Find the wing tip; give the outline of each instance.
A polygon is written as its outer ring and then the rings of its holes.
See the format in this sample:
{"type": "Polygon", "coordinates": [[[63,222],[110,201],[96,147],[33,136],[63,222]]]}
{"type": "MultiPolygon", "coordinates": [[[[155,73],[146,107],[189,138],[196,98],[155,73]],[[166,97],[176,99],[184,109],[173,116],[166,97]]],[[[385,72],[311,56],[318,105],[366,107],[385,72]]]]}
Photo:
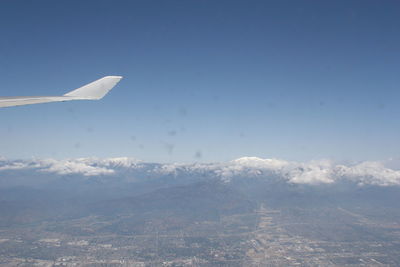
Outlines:
{"type": "Polygon", "coordinates": [[[123,77],[123,76],[109,75],[110,76],[106,76],[102,77],[104,78],[119,79],[120,81],[123,77]]]}
{"type": "Polygon", "coordinates": [[[97,80],[65,94],[64,96],[75,97],[76,99],[97,100],[98,100],[104,97],[123,77],[121,76],[105,76],[97,80]]]}

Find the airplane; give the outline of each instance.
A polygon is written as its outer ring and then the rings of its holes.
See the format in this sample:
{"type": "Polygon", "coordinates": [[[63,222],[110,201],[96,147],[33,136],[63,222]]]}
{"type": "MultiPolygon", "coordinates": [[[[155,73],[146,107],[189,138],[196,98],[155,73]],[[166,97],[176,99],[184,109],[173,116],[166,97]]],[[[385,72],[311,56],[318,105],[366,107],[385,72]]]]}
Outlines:
{"type": "Polygon", "coordinates": [[[71,91],[61,96],[28,96],[6,97],[0,97],[0,107],[7,107],[24,105],[44,103],[53,102],[61,102],[75,100],[98,100],[104,97],[122,78],[122,76],[106,76],[102,78],[81,87],[71,91]]]}

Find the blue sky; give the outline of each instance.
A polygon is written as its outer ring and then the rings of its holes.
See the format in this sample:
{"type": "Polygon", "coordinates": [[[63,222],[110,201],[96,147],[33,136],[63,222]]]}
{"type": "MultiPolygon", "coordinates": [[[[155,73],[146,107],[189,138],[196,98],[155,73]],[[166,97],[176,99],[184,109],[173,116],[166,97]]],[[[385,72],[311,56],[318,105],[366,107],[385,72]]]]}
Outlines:
{"type": "Polygon", "coordinates": [[[400,3],[395,1],[194,1],[15,1],[2,1],[0,12],[0,95],[59,95],[106,75],[121,75],[125,78],[102,100],[44,104],[0,109],[0,155],[11,158],[61,158],[94,156],[101,157],[127,156],[145,160],[162,162],[223,161],[245,156],[306,160],[324,158],[338,160],[374,160],[400,157],[400,17],[400,3]]]}

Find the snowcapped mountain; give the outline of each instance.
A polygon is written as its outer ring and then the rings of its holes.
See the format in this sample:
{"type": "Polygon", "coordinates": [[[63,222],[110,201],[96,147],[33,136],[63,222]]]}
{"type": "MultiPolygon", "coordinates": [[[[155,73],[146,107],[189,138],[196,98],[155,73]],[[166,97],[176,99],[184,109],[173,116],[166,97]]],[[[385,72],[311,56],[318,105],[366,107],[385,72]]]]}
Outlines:
{"type": "Polygon", "coordinates": [[[244,157],[227,162],[209,163],[195,163],[191,164],[171,163],[165,164],[144,162],[133,158],[122,157],[118,158],[83,158],[59,160],[51,159],[12,160],[0,157],[0,185],[14,184],[18,186],[19,182],[40,183],[46,180],[53,180],[69,177],[79,177],[84,180],[116,182],[116,181],[135,182],[162,179],[170,181],[192,181],[216,178],[226,183],[242,179],[257,179],[284,182],[290,184],[303,184],[310,185],[333,184],[340,182],[349,182],[361,185],[368,185],[387,186],[400,185],[400,171],[386,167],[384,163],[368,161],[355,164],[336,164],[332,161],[326,160],[303,162],[288,161],[277,159],[265,159],[254,157],[244,157]]]}

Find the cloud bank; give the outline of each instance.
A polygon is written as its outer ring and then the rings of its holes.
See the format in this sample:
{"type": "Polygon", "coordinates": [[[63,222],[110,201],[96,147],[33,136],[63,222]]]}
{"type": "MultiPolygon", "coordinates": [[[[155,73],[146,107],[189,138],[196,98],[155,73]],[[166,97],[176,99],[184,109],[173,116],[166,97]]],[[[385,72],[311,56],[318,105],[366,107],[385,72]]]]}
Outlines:
{"type": "Polygon", "coordinates": [[[0,158],[0,176],[19,171],[26,171],[59,175],[80,175],[88,178],[101,176],[114,177],[127,176],[139,179],[147,177],[201,177],[216,177],[225,182],[229,182],[233,179],[249,179],[253,178],[266,179],[279,179],[288,183],[316,185],[323,184],[330,184],[338,182],[351,182],[360,185],[370,185],[387,186],[400,185],[400,171],[386,167],[383,162],[375,161],[367,161],[356,164],[337,164],[328,160],[322,160],[305,162],[287,161],[279,159],[265,159],[254,157],[245,157],[227,162],[211,163],[180,164],[178,163],[168,164],[148,163],[130,158],[123,157],[102,159],[96,158],[84,158],[60,160],[51,159],[11,160],[0,158]]]}

